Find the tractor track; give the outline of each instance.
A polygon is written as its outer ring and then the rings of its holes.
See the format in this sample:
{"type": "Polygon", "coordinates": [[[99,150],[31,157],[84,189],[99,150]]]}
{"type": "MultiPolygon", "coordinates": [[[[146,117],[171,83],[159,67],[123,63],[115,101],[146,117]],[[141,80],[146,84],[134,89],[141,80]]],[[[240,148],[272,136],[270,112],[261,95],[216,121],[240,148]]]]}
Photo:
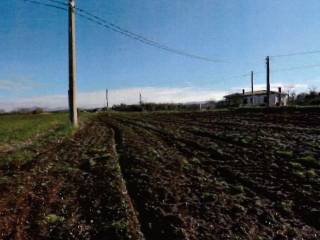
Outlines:
{"type": "Polygon", "coordinates": [[[138,230],[138,235],[135,240],[147,240],[151,238],[146,238],[146,236],[144,228],[144,224],[141,224],[142,220],[141,221],[142,217],[140,213],[137,208],[137,204],[135,203],[134,202],[132,196],[133,194],[126,181],[126,176],[124,171],[123,170],[123,164],[125,164],[124,149],[121,131],[117,128],[113,126],[109,125],[110,128],[112,129],[114,142],[113,147],[120,170],[121,176],[121,183],[123,191],[122,192],[127,200],[131,209],[133,210],[133,220],[138,230]]]}
{"type": "MultiPolygon", "coordinates": [[[[128,153],[126,146],[123,141],[123,134],[121,129],[117,126],[113,124],[108,122],[107,125],[112,128],[115,133],[115,139],[119,158],[119,162],[122,174],[128,190],[128,194],[132,200],[135,209],[140,223],[141,228],[141,232],[142,232],[146,240],[160,240],[165,239],[160,236],[158,231],[162,231],[161,228],[157,230],[150,228],[150,224],[155,224],[156,227],[158,222],[166,221],[162,218],[165,216],[157,216],[158,219],[156,221],[154,220],[155,216],[146,207],[145,203],[140,200],[142,200],[139,195],[137,195],[136,187],[132,178],[128,170],[122,170],[127,168],[126,166],[131,163],[127,162],[132,160],[128,153]]],[[[182,239],[189,240],[189,237],[186,236],[182,238],[176,238],[176,236],[170,234],[165,236],[166,239],[182,239]]]]}
{"type": "Polygon", "coordinates": [[[114,135],[111,129],[101,125],[99,121],[95,120],[82,129],[73,137],[53,146],[49,146],[44,152],[35,156],[32,162],[24,165],[18,172],[13,168],[7,169],[7,176],[18,174],[20,175],[11,179],[8,187],[0,185],[0,239],[28,240],[32,239],[75,240],[100,240],[104,239],[125,240],[143,240],[135,213],[124,182],[119,171],[118,161],[112,138],[114,135]],[[6,193],[1,191],[7,189],[6,193]]]}

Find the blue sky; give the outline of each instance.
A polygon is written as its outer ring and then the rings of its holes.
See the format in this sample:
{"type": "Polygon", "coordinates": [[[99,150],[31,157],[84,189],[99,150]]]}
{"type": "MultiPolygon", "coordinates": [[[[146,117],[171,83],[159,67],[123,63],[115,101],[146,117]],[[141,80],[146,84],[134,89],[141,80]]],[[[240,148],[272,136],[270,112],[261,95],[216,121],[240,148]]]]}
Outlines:
{"type": "MultiPolygon", "coordinates": [[[[125,89],[124,94],[131,89],[176,89],[186,89],[197,97],[205,91],[212,90],[212,97],[220,98],[222,93],[248,87],[251,79],[242,77],[236,78],[232,76],[247,73],[253,70],[261,73],[256,76],[257,87],[265,83],[264,64],[264,56],[320,49],[319,36],[320,22],[319,16],[320,0],[222,0],[141,0],[137,1],[127,0],[77,0],[77,5],[122,27],[174,48],[215,59],[223,59],[228,63],[211,63],[172,54],[143,44],[101,27],[82,18],[77,17],[78,88],[80,93],[102,92],[106,87],[113,90],[125,89]]],[[[21,0],[0,0],[1,25],[0,32],[0,102],[3,106],[8,101],[32,99],[41,96],[61,96],[66,94],[68,85],[67,44],[67,12],[31,4],[21,0]]],[[[272,73],[272,85],[295,86],[297,92],[312,86],[320,86],[320,67],[296,71],[272,73]]],[[[271,59],[272,69],[276,69],[313,64],[320,64],[320,54],[271,59]]],[[[180,101],[178,95],[168,101],[180,101]]],[[[151,92],[148,100],[153,100],[151,92]]]]}

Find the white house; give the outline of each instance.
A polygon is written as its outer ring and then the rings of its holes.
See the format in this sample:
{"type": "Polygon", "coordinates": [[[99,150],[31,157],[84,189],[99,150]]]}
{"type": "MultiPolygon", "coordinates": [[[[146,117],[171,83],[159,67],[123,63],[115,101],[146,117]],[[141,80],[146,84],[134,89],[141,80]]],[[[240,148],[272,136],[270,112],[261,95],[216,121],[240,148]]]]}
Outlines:
{"type": "MultiPolygon", "coordinates": [[[[266,105],[267,101],[267,91],[265,90],[245,92],[244,89],[241,95],[241,93],[237,93],[231,94],[224,96],[227,105],[232,106],[239,106],[252,105],[259,106],[266,105]]],[[[281,88],[279,88],[279,91],[270,91],[270,96],[269,94],[270,102],[270,106],[286,106],[288,103],[288,94],[287,94],[281,92],[281,88]]]]}

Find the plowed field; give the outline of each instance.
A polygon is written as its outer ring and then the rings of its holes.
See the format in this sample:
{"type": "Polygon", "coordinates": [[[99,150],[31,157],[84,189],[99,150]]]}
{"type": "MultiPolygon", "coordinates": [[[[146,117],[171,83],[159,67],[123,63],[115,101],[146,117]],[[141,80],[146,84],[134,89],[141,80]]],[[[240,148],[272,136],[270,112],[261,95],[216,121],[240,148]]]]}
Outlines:
{"type": "Polygon", "coordinates": [[[102,114],[88,123],[71,138],[48,146],[36,155],[33,160],[21,166],[10,165],[2,166],[0,172],[0,239],[144,239],[148,240],[203,239],[278,239],[320,239],[320,114],[316,110],[302,111],[257,111],[235,111],[192,113],[176,113],[102,114]]]}

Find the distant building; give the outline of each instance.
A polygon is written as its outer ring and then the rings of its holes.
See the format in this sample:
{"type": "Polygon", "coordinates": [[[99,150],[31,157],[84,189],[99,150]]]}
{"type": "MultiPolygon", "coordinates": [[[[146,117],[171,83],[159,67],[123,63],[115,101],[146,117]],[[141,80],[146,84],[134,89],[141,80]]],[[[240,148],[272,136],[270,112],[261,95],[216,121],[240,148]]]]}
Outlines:
{"type": "Polygon", "coordinates": [[[200,104],[200,109],[202,110],[206,110],[215,109],[216,107],[216,102],[214,101],[205,101],[207,102],[202,102],[198,103],[200,104]]]}
{"type": "MultiPolygon", "coordinates": [[[[229,106],[245,106],[249,105],[258,106],[262,106],[267,104],[267,91],[265,90],[255,91],[254,90],[253,95],[251,91],[249,92],[245,92],[244,89],[242,93],[237,93],[231,94],[224,96],[225,100],[225,104],[229,106]]],[[[288,102],[288,94],[286,94],[281,92],[281,88],[279,88],[279,91],[270,91],[270,106],[287,106],[288,102]]]]}

